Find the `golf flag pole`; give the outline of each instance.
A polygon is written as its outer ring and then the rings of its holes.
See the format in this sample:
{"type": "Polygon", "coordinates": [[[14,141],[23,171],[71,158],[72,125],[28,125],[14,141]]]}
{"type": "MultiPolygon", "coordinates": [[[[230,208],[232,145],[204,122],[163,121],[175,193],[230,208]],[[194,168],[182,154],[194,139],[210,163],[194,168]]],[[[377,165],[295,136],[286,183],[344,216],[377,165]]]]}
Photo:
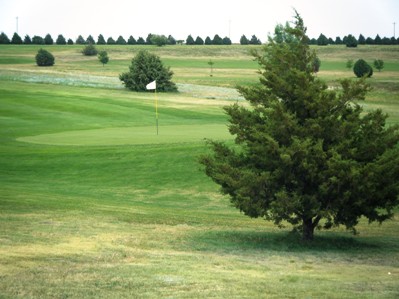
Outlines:
{"type": "Polygon", "coordinates": [[[146,85],[146,89],[149,90],[154,90],[155,98],[155,108],[156,120],[156,124],[157,136],[158,134],[158,102],[156,88],[156,80],[153,81],[146,85]]]}

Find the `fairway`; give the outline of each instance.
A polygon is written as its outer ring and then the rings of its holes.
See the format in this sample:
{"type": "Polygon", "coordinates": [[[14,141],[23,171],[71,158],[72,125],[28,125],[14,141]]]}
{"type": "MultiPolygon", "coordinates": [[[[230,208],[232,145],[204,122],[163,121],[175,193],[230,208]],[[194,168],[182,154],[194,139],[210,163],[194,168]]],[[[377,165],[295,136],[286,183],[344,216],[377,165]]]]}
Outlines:
{"type": "Polygon", "coordinates": [[[231,139],[231,135],[228,133],[226,125],[217,125],[208,124],[204,125],[190,125],[162,126],[158,128],[158,136],[156,126],[117,128],[110,128],[90,130],[70,131],[52,134],[44,134],[35,136],[23,137],[18,138],[17,141],[51,145],[66,145],[83,146],[106,145],[122,145],[159,144],[196,142],[206,139],[204,138],[219,140],[231,139]]]}
{"type": "MultiPolygon", "coordinates": [[[[104,46],[111,60],[103,67],[95,57],[82,56],[80,45],[44,47],[55,55],[56,63],[52,68],[39,68],[34,63],[34,56],[40,46],[28,45],[18,46],[0,45],[0,298],[268,298],[393,298],[399,298],[399,212],[397,208],[394,218],[380,225],[361,219],[357,228],[361,234],[354,236],[342,226],[326,231],[316,231],[314,241],[307,245],[289,225],[281,229],[262,219],[249,218],[232,206],[228,198],[220,193],[219,186],[206,176],[199,160],[202,154],[210,152],[205,139],[226,141],[234,147],[234,141],[228,130],[228,117],[222,107],[235,103],[248,105],[236,89],[237,85],[255,85],[258,81],[257,67],[248,51],[259,46],[104,46]],[[158,93],[159,131],[157,135],[153,93],[127,91],[118,79],[119,74],[127,71],[132,57],[142,48],[158,55],[173,72],[179,91],[175,93],[158,93]],[[211,59],[214,63],[212,78],[207,62],[211,59]]],[[[376,72],[369,81],[373,89],[362,104],[366,110],[378,108],[389,114],[388,125],[399,124],[399,46],[360,46],[356,49],[347,49],[343,46],[314,47],[321,60],[321,68],[317,76],[325,80],[328,86],[336,87],[340,78],[356,78],[345,67],[346,59],[363,57],[370,62],[377,56],[385,61],[386,70],[376,72]]]]}

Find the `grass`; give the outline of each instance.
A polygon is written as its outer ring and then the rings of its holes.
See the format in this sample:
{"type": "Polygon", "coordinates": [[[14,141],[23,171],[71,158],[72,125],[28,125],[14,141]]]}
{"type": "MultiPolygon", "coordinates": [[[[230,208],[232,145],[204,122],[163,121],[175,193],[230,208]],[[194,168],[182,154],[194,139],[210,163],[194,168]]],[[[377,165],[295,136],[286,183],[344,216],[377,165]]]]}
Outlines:
{"type": "MultiPolygon", "coordinates": [[[[398,215],[381,226],[361,220],[358,228],[361,235],[353,236],[342,228],[316,233],[316,240],[310,244],[302,243],[299,236],[290,232],[289,227],[281,230],[260,219],[251,219],[239,213],[218,191],[218,187],[205,176],[197,162],[200,155],[208,150],[202,138],[230,139],[226,132],[226,117],[220,107],[238,101],[244,102],[232,87],[236,84],[254,84],[257,80],[256,68],[247,52],[249,47],[186,47],[146,48],[158,53],[173,70],[180,92],[173,94],[158,94],[160,134],[155,133],[154,93],[131,93],[122,88],[115,76],[127,69],[130,58],[140,47],[107,47],[111,58],[110,64],[104,67],[94,58],[87,58],[79,53],[80,46],[53,46],[49,49],[56,54],[56,65],[51,68],[38,68],[30,62],[38,46],[0,46],[0,93],[0,298],[219,298],[228,296],[234,298],[397,298],[399,294],[399,258],[398,215]],[[207,62],[211,57],[215,62],[214,77],[210,77],[207,62]]],[[[346,58],[354,52],[370,57],[382,52],[387,69],[375,74],[371,80],[374,90],[364,103],[366,109],[379,108],[390,114],[389,124],[399,123],[397,52],[388,47],[360,47],[358,52],[340,47],[316,48],[322,58],[322,69],[318,75],[333,86],[337,77],[353,76],[345,68],[346,58]]]]}

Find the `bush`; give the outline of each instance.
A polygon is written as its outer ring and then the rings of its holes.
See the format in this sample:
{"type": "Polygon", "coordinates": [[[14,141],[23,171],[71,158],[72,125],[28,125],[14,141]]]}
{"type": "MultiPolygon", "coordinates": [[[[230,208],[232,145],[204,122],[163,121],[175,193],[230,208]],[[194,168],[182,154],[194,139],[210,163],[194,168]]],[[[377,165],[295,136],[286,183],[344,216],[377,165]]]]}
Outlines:
{"type": "Polygon", "coordinates": [[[157,91],[177,91],[176,85],[171,80],[173,73],[168,67],[164,67],[159,57],[142,49],[132,60],[131,65],[129,68],[129,72],[123,73],[119,76],[120,80],[124,83],[126,88],[135,91],[146,91],[146,85],[156,79],[157,91]]]}
{"type": "Polygon", "coordinates": [[[374,62],[374,65],[377,70],[380,71],[384,68],[384,61],[380,59],[376,59],[374,62]]]}
{"type": "Polygon", "coordinates": [[[55,61],[55,59],[53,55],[49,52],[43,49],[40,49],[37,54],[36,57],[36,64],[39,66],[50,66],[54,65],[55,61]]]}
{"type": "Polygon", "coordinates": [[[86,55],[87,56],[93,56],[98,54],[98,52],[94,45],[93,44],[89,44],[82,50],[82,54],[86,55]]]}
{"type": "Polygon", "coordinates": [[[356,61],[354,65],[353,70],[356,76],[359,78],[364,76],[371,77],[373,73],[373,69],[372,68],[365,60],[361,59],[360,59],[356,61]]]}

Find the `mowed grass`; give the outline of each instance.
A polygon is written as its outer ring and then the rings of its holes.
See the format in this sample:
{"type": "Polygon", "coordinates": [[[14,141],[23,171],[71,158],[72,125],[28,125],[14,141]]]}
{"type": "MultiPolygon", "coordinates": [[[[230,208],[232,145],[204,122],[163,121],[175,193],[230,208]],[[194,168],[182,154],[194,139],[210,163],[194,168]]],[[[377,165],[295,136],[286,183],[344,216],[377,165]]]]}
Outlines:
{"type": "MultiPolygon", "coordinates": [[[[380,226],[362,219],[358,228],[361,235],[353,236],[342,228],[317,233],[314,243],[305,244],[287,228],[281,230],[260,219],[250,219],[231,206],[228,199],[220,194],[217,186],[203,173],[197,158],[207,150],[203,136],[232,142],[226,131],[227,119],[221,107],[242,100],[231,87],[238,83],[255,85],[257,78],[256,69],[245,47],[145,47],[163,57],[173,70],[181,92],[170,94],[158,94],[159,116],[159,136],[156,135],[154,93],[133,93],[123,89],[115,77],[119,72],[127,70],[131,57],[140,47],[109,47],[111,63],[103,68],[94,58],[87,58],[79,53],[80,47],[49,47],[56,55],[56,67],[40,69],[28,61],[37,52],[37,47],[0,46],[0,56],[4,57],[0,72],[0,298],[220,298],[224,297],[239,298],[397,298],[399,294],[399,215],[380,226]],[[211,57],[215,62],[214,76],[210,77],[207,62],[211,57]]],[[[399,123],[398,68],[374,75],[370,81],[375,88],[364,104],[366,109],[379,108],[390,114],[389,123],[399,123]]],[[[318,74],[333,86],[338,73],[353,76],[345,68],[347,49],[341,47],[317,48],[327,67],[318,74]]],[[[397,54],[380,47],[357,51],[371,58],[377,52],[387,53],[381,59],[394,64],[397,54]]]]}

